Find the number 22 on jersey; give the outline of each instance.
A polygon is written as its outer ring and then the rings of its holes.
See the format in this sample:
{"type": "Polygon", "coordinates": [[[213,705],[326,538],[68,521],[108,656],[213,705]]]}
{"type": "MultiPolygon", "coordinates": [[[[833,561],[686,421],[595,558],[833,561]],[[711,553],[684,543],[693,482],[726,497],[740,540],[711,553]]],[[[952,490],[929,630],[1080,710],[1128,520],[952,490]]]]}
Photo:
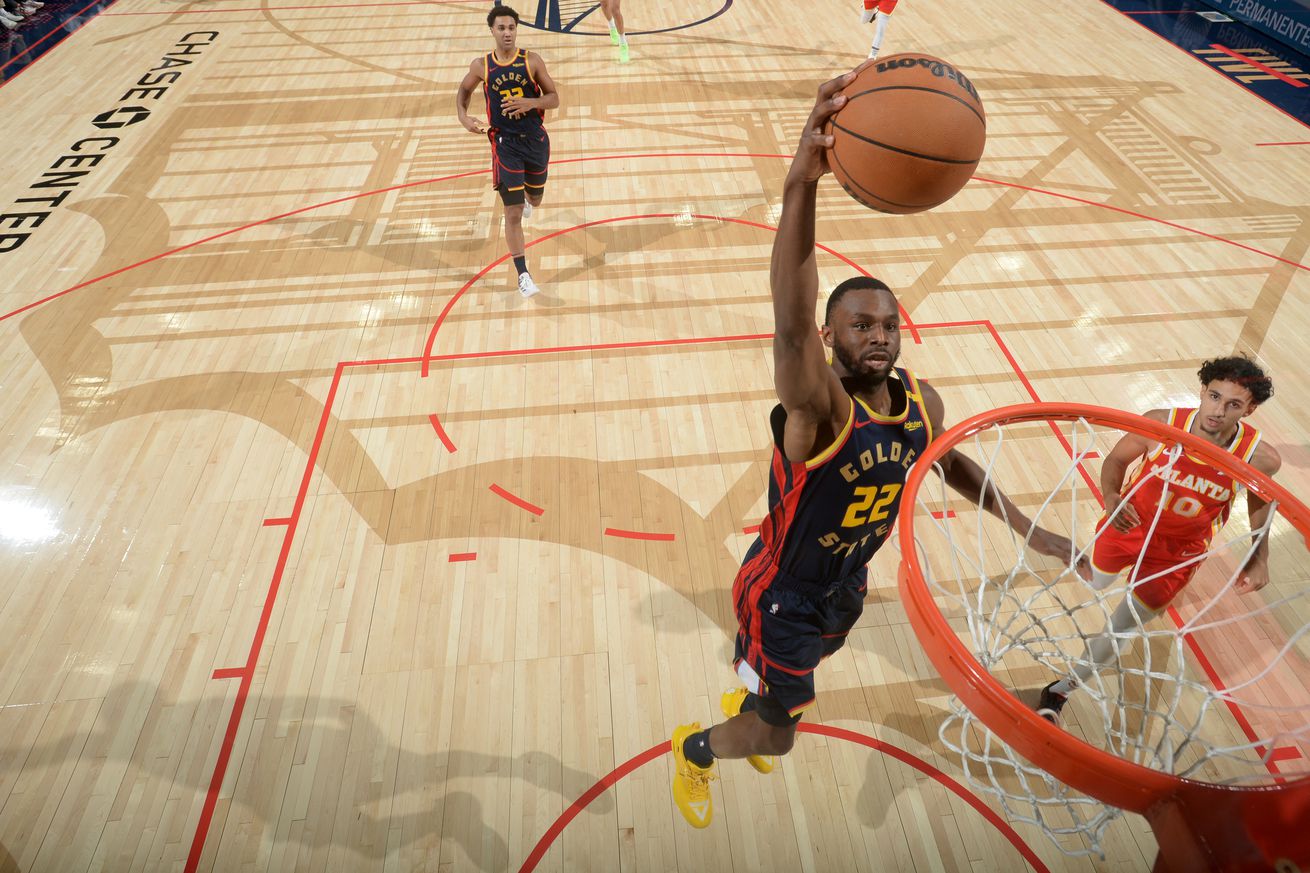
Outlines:
{"type": "Polygon", "coordinates": [[[902,484],[894,483],[880,486],[869,486],[857,487],[853,490],[857,499],[848,507],[842,522],[843,527],[857,527],[881,521],[888,516],[888,507],[896,498],[902,488],[902,484]]]}

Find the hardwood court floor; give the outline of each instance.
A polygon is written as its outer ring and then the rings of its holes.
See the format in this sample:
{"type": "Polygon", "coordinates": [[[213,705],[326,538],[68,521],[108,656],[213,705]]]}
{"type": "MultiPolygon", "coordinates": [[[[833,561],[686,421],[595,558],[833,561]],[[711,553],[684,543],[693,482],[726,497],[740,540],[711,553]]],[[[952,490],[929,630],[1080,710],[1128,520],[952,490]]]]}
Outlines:
{"type": "MultiPolygon", "coordinates": [[[[822,668],[814,723],[856,736],[807,735],[773,777],[725,763],[711,830],[687,829],[667,796],[671,760],[657,748],[680,721],[716,719],[718,693],[730,685],[730,581],[763,510],[772,390],[767,265],[786,162],[820,81],[861,60],[868,46],[853,3],[701,0],[626,4],[634,62],[619,67],[595,13],[569,33],[524,29],[519,43],[544,55],[564,101],[548,121],[554,152],[547,204],[527,227],[539,299],[514,294],[483,142],[459,128],[451,105],[462,71],[489,46],[481,2],[118,2],[0,91],[7,158],[0,194],[7,212],[48,211],[0,261],[0,471],[0,840],[14,870],[522,870],[578,871],[1016,870],[1028,851],[1039,870],[1141,870],[1154,845],[1140,821],[1115,825],[1109,860],[1066,859],[1032,827],[1015,825],[1014,840],[948,785],[961,774],[935,738],[947,693],[913,638],[895,592],[894,554],[880,555],[865,615],[844,651],[822,668]],[[553,826],[594,784],[620,771],[556,836],[553,826]],[[127,93],[158,67],[182,74],[155,92],[127,93]]],[[[1199,359],[1244,348],[1273,367],[1279,394],[1256,418],[1287,459],[1282,481],[1310,493],[1310,449],[1304,441],[1308,151],[1253,144],[1307,139],[1299,125],[1095,1],[947,5],[905,0],[891,21],[887,51],[922,50],[956,61],[985,96],[991,137],[977,180],[945,208],[911,218],[870,214],[826,181],[819,197],[824,287],[862,268],[888,280],[919,329],[905,340],[904,360],[943,390],[950,418],[1039,396],[1140,409],[1191,399],[1199,359]]]]}

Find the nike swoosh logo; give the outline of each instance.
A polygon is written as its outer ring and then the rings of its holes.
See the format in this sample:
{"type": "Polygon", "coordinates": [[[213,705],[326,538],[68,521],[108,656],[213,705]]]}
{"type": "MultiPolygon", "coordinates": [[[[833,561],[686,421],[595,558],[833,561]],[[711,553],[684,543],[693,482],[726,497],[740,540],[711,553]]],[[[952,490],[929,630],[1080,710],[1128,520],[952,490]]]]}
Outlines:
{"type": "Polygon", "coordinates": [[[854,426],[858,429],[875,423],[871,420],[865,420],[863,421],[857,421],[854,426]]]}

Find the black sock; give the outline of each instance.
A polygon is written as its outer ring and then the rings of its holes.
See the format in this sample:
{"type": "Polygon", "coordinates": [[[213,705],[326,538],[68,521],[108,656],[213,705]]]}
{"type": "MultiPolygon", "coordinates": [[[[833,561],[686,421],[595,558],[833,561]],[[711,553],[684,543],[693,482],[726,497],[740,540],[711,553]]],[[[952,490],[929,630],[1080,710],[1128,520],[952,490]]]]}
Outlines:
{"type": "Polygon", "coordinates": [[[512,256],[513,261],[518,273],[521,275],[528,272],[525,255],[512,256]]]}
{"type": "Polygon", "coordinates": [[[757,707],[759,699],[758,695],[749,692],[743,700],[740,708],[740,712],[743,713],[755,710],[757,707]]]}
{"type": "Polygon", "coordinates": [[[708,729],[688,736],[684,742],[683,751],[685,757],[693,763],[702,768],[708,768],[714,764],[714,755],[711,749],[709,741],[710,730],[708,729]]]}

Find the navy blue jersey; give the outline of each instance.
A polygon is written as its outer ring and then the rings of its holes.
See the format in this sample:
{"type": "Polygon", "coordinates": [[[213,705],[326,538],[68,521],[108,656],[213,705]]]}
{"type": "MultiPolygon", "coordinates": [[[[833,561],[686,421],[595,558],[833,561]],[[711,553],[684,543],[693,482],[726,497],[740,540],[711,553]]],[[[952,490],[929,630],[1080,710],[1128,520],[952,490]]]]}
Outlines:
{"type": "Polygon", "coordinates": [[[536,98],[542,96],[542,91],[536,82],[529,63],[527,51],[520,49],[512,61],[506,64],[497,63],[494,52],[489,52],[484,58],[484,93],[486,97],[489,122],[493,132],[524,135],[538,133],[544,129],[544,110],[531,111],[518,118],[512,118],[502,113],[501,104],[504,99],[519,97],[536,98]]]}
{"type": "Polygon", "coordinates": [[[775,444],[770,476],[769,513],[760,526],[759,538],[750,550],[738,578],[739,588],[753,588],[779,581],[789,587],[819,594],[862,569],[889,536],[896,518],[902,489],[911,465],[931,441],[931,427],[917,379],[907,370],[895,367],[895,377],[888,378],[892,415],[882,416],[853,396],[851,416],[831,447],[803,464],[788,461],[782,449],[786,412],[778,405],[771,416],[775,444]]]}

